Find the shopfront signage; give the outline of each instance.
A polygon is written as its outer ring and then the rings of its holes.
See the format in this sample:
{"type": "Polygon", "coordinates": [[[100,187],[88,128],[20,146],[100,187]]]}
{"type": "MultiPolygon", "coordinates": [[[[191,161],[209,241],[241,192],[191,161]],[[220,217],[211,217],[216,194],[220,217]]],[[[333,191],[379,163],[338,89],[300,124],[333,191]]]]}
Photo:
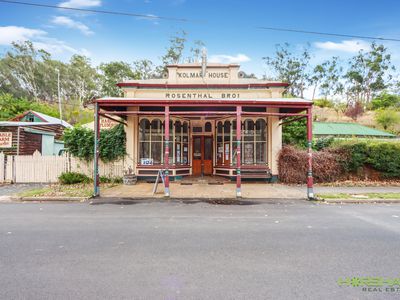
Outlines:
{"type": "MultiPolygon", "coordinates": [[[[202,71],[182,72],[181,71],[176,73],[177,74],[177,78],[182,79],[201,79],[202,77],[202,71]]],[[[205,78],[212,79],[228,79],[230,74],[229,72],[206,72],[205,78]]]]}
{"type": "Polygon", "coordinates": [[[102,117],[101,119],[100,117],[100,127],[101,129],[105,129],[107,130],[112,128],[118,124],[118,123],[114,121],[107,118],[102,117]]]}
{"type": "Polygon", "coordinates": [[[165,94],[165,98],[168,99],[236,99],[240,98],[240,93],[228,93],[224,92],[222,93],[200,92],[168,92],[166,93],[165,94]]]}
{"type": "Polygon", "coordinates": [[[0,132],[0,148],[11,148],[12,146],[12,132],[0,132]]]}

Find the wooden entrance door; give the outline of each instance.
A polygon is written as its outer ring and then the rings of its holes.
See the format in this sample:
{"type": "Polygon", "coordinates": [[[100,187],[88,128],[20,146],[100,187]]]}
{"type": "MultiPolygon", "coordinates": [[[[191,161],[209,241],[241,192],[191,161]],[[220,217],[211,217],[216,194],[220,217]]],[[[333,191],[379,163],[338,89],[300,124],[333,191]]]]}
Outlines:
{"type": "Polygon", "coordinates": [[[213,163],[212,164],[213,144],[213,140],[211,136],[193,136],[193,148],[192,169],[192,173],[194,176],[207,175],[212,175],[213,163]]]}

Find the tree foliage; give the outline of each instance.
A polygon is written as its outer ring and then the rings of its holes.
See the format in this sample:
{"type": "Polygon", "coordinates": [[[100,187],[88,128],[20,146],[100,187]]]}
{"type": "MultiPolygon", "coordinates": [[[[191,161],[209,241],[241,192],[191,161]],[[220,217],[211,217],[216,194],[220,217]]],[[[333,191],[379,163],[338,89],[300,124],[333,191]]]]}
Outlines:
{"type": "Polygon", "coordinates": [[[308,85],[309,80],[309,73],[307,70],[311,56],[308,48],[303,48],[300,54],[292,52],[290,45],[286,43],[283,45],[277,45],[274,56],[268,56],[263,58],[266,64],[276,73],[277,79],[289,83],[288,92],[291,96],[304,97],[304,91],[308,85]]]}
{"type": "Polygon", "coordinates": [[[371,107],[373,110],[389,108],[399,109],[400,107],[400,95],[390,94],[383,92],[383,93],[373,99],[371,103],[371,107]]]}
{"type": "Polygon", "coordinates": [[[395,125],[400,123],[400,117],[399,112],[389,109],[382,109],[377,111],[375,118],[376,122],[381,126],[382,126],[384,130],[392,129],[394,125],[395,125]]]}
{"type": "MultiPolygon", "coordinates": [[[[81,55],[73,55],[68,62],[55,61],[48,52],[34,47],[33,43],[29,41],[13,43],[11,48],[0,58],[0,94],[9,94],[18,99],[25,99],[30,102],[47,103],[52,106],[58,102],[58,73],[60,77],[60,97],[63,104],[63,118],[72,123],[82,123],[82,120],[87,120],[89,116],[83,107],[95,97],[106,96],[123,96],[122,91],[115,85],[119,82],[131,79],[149,79],[155,77],[161,77],[165,71],[166,65],[179,63],[185,61],[198,61],[204,43],[200,41],[194,41],[189,50],[186,32],[182,31],[171,37],[166,52],[161,58],[161,64],[157,65],[149,59],[138,59],[131,64],[123,61],[113,61],[101,64],[97,67],[93,66],[89,58],[81,55]]],[[[21,111],[15,107],[23,103],[19,103],[2,114],[4,118],[13,117],[11,111],[21,111]]],[[[23,107],[31,106],[24,103],[23,107]]]]}
{"type": "Polygon", "coordinates": [[[322,63],[315,66],[309,78],[311,86],[313,86],[313,90],[312,99],[313,100],[316,94],[316,93],[318,87],[321,95],[326,99],[330,96],[335,96],[339,94],[343,91],[343,85],[340,79],[343,74],[343,68],[339,65],[338,58],[333,56],[331,60],[327,60],[322,63]]]}
{"type": "Polygon", "coordinates": [[[306,147],[306,136],[307,130],[306,123],[306,119],[301,119],[301,120],[288,123],[282,125],[282,140],[284,144],[288,144],[295,145],[302,147],[306,147]]]}
{"type": "Polygon", "coordinates": [[[346,81],[345,91],[349,102],[354,102],[369,103],[373,97],[377,95],[380,92],[387,88],[392,77],[392,75],[388,72],[394,69],[391,62],[391,55],[387,53],[387,48],[382,45],[379,45],[373,42],[369,51],[360,50],[358,54],[349,61],[349,68],[346,73],[345,77],[346,81]]]}
{"type": "MultiPolygon", "coordinates": [[[[100,135],[100,143],[99,145],[100,159],[105,162],[115,161],[124,157],[126,153],[126,136],[123,125],[121,124],[107,130],[101,130],[100,135]]],[[[64,133],[64,138],[65,146],[72,155],[86,161],[91,161],[94,156],[94,133],[91,129],[80,127],[76,127],[71,129],[67,129],[64,133]]]]}
{"type": "Polygon", "coordinates": [[[346,109],[345,111],[345,115],[349,117],[355,121],[357,120],[359,116],[363,114],[364,110],[363,104],[359,101],[356,101],[356,102],[348,104],[346,109]]]}
{"type": "Polygon", "coordinates": [[[132,69],[132,67],[127,63],[120,61],[116,62],[104,63],[100,64],[99,69],[102,75],[100,80],[101,86],[101,95],[106,96],[118,97],[123,96],[123,92],[117,85],[117,83],[132,79],[139,79],[140,75],[132,69]]]}

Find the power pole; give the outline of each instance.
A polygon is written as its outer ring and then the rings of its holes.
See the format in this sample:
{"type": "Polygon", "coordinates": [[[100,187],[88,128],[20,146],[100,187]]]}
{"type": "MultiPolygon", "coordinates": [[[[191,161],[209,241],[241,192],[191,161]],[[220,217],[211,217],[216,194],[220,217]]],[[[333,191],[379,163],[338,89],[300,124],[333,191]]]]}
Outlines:
{"type": "Polygon", "coordinates": [[[57,73],[57,79],[58,95],[59,112],[60,118],[60,123],[62,123],[62,108],[60,94],[60,73],[59,69],[56,69],[57,73]]]}

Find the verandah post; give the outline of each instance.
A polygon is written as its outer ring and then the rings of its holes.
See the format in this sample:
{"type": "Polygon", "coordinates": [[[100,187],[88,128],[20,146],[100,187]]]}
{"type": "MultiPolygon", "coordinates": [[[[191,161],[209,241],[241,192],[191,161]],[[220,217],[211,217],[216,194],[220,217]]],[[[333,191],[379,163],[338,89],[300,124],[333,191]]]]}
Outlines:
{"type": "Polygon", "coordinates": [[[241,106],[237,106],[236,111],[236,134],[237,146],[236,151],[237,155],[236,160],[237,164],[236,169],[236,196],[237,198],[241,198],[241,118],[242,108],[241,106]]]}
{"type": "Polygon", "coordinates": [[[100,196],[99,177],[99,170],[98,166],[99,160],[99,152],[100,130],[100,125],[99,108],[99,104],[95,101],[94,120],[94,165],[93,172],[94,192],[94,196],[100,196]]]}
{"type": "Polygon", "coordinates": [[[313,184],[312,162],[312,110],[311,108],[307,108],[307,140],[308,158],[308,162],[307,183],[307,198],[310,200],[314,199],[313,184]]]}
{"type": "Polygon", "coordinates": [[[165,179],[165,197],[169,197],[170,196],[169,183],[169,148],[170,130],[169,126],[170,116],[169,106],[166,106],[165,109],[165,126],[164,124],[165,130],[165,154],[164,159],[165,179]]]}

